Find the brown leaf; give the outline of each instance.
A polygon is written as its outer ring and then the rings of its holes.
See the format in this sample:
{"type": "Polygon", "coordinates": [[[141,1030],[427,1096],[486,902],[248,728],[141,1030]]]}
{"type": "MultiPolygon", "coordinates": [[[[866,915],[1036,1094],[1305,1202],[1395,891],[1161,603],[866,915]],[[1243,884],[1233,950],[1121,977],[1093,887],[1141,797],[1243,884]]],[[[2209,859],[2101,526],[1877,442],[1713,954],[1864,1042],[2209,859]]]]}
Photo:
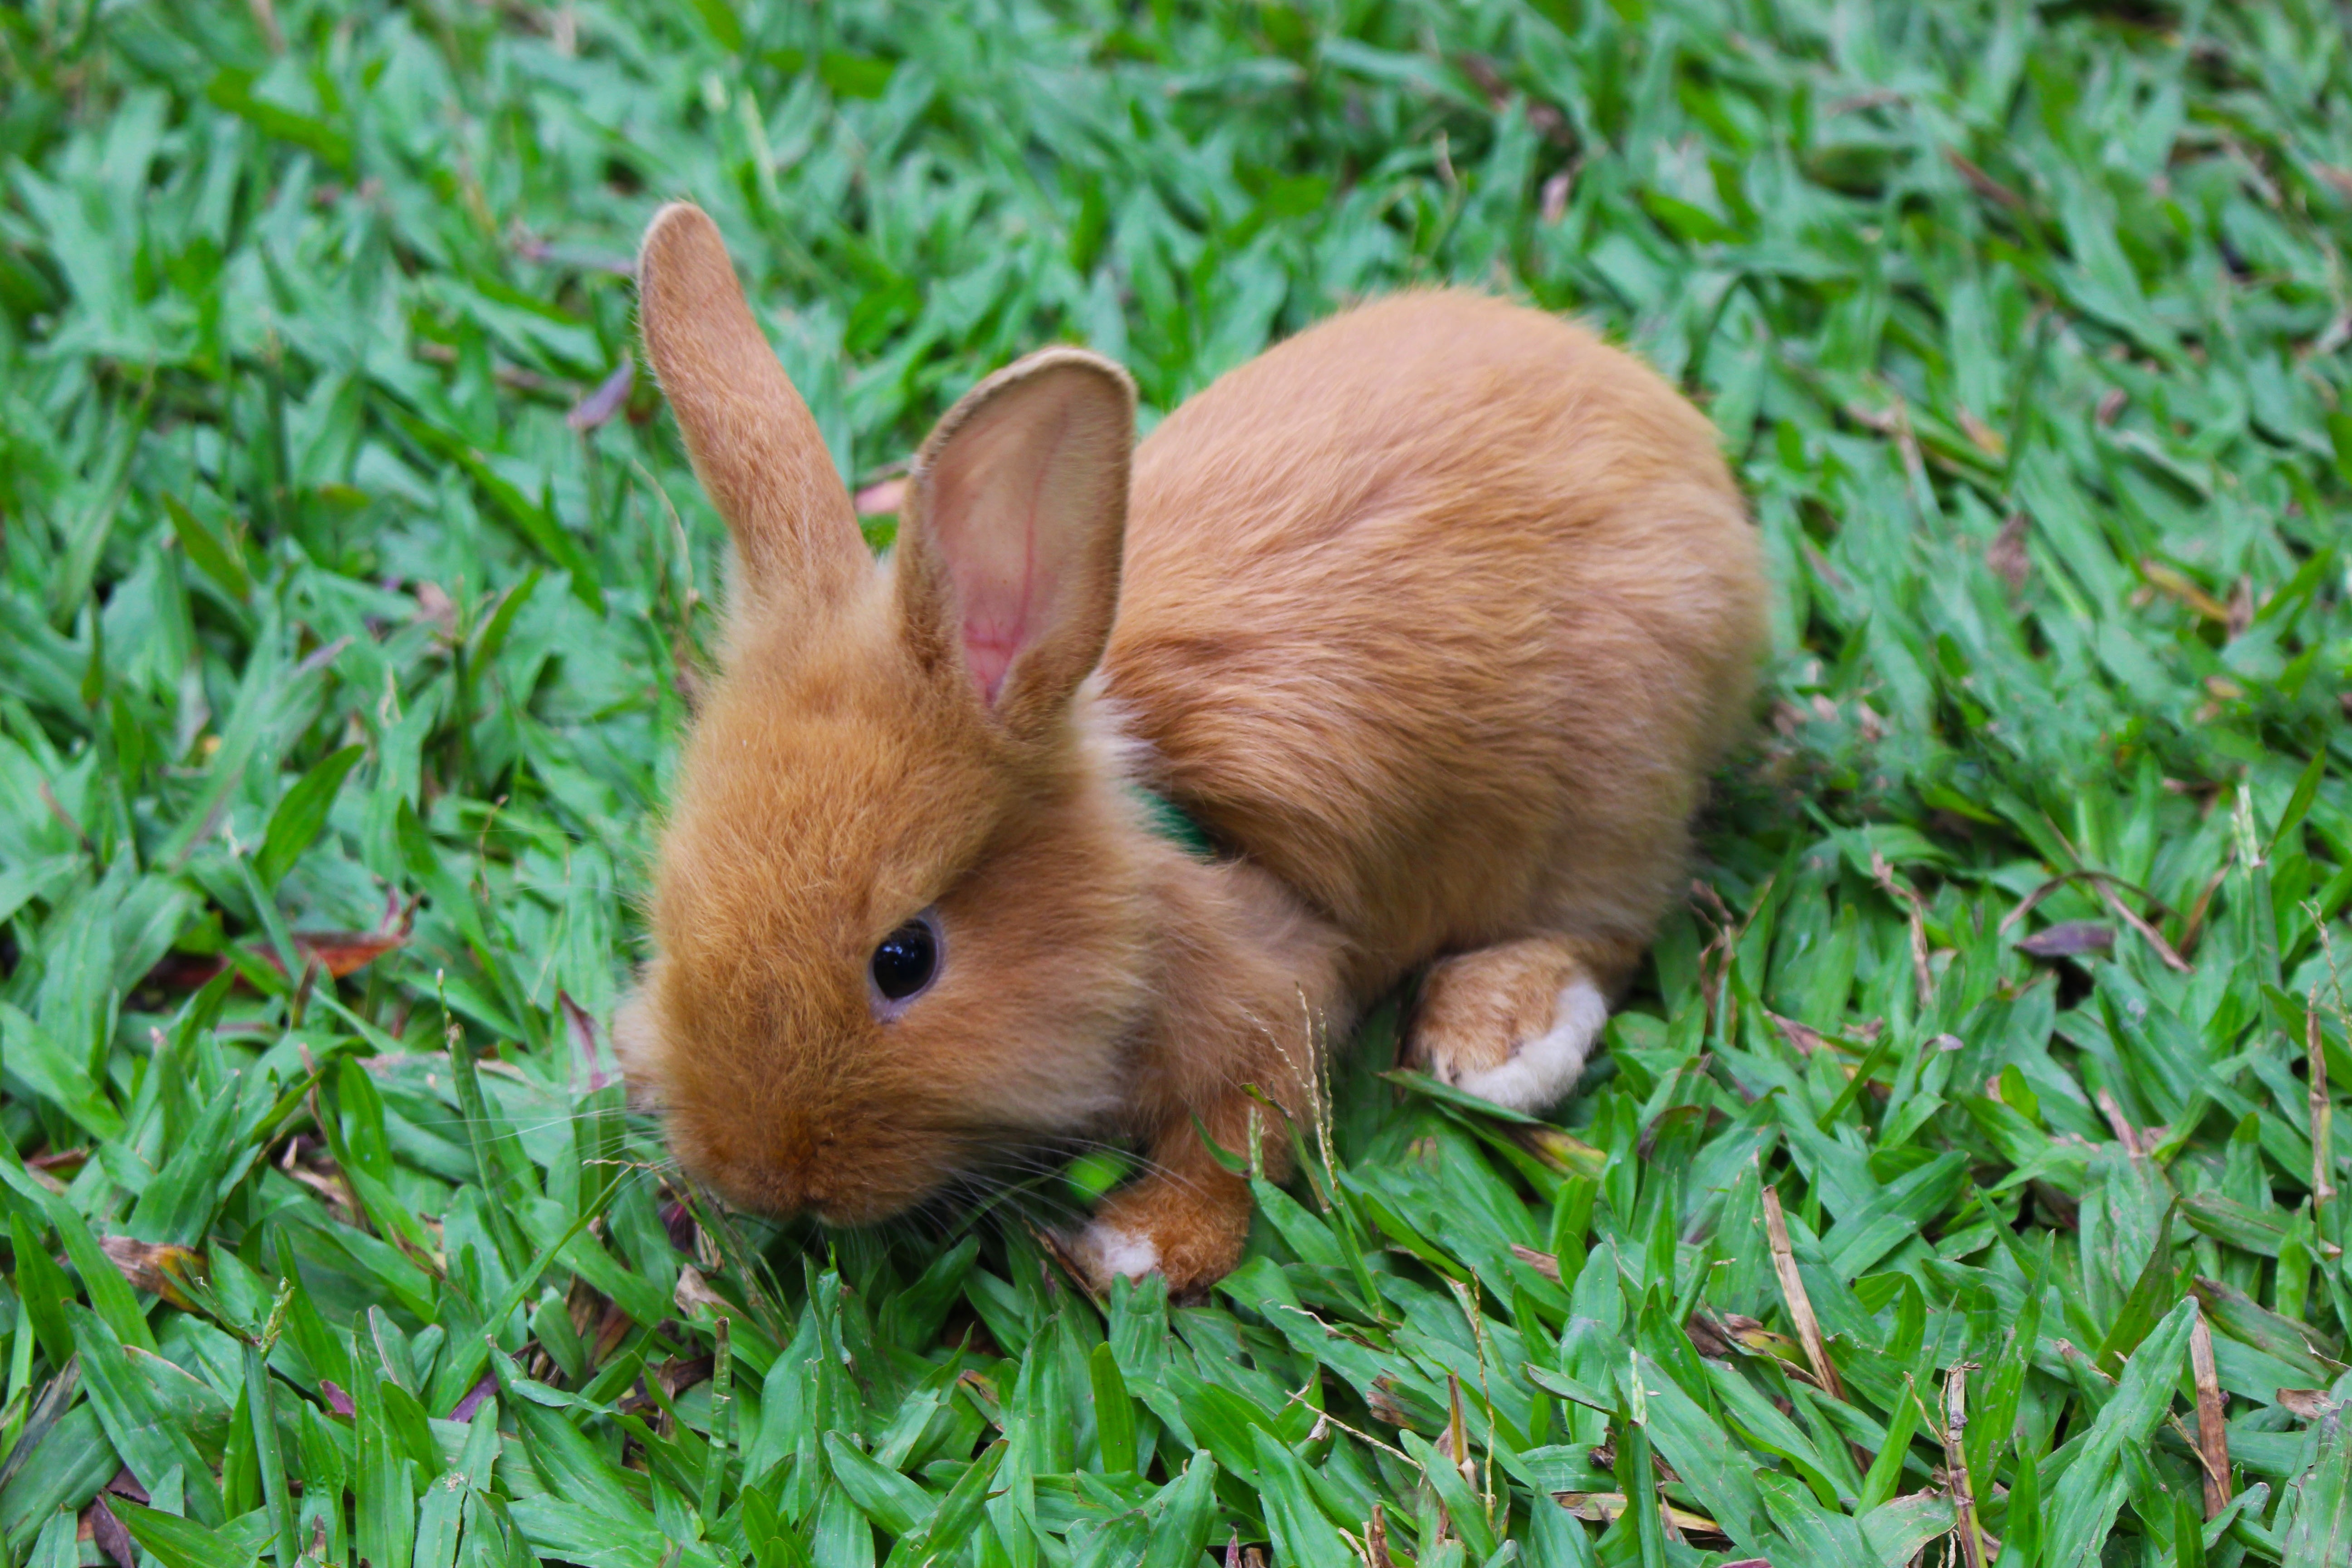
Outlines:
{"type": "Polygon", "coordinates": [[[88,1529],[90,1540],[120,1568],[136,1568],[137,1557],[131,1538],[102,1492],[89,1502],[81,1516],[81,1521],[88,1529]]]}
{"type": "MultiPolygon", "coordinates": [[[[344,978],[405,943],[404,932],[389,929],[372,932],[303,931],[290,933],[291,942],[307,964],[312,963],[336,979],[344,978]]],[[[196,991],[229,967],[228,958],[220,954],[170,953],[149,971],[142,984],[169,991],[196,991]]],[[[272,947],[259,946],[248,950],[254,957],[284,973],[284,965],[272,947]]]]}
{"type": "Polygon", "coordinates": [[[184,1289],[193,1286],[201,1292],[206,1277],[203,1257],[185,1247],[166,1244],[145,1243],[128,1237],[109,1236],[99,1238],[100,1248],[131,1285],[186,1311],[195,1310],[184,1289]]]}
{"type": "Polygon", "coordinates": [[[404,944],[404,937],[398,932],[298,931],[292,933],[293,946],[307,958],[314,958],[333,978],[343,978],[404,944]]]}
{"type": "Polygon", "coordinates": [[[2071,921],[2056,924],[2015,942],[2017,950],[2035,958],[2052,958],[2112,952],[2116,937],[2112,927],[2096,921],[2071,921]]]}
{"type": "Polygon", "coordinates": [[[717,1315],[732,1317],[740,1310],[709,1288],[698,1269],[688,1264],[681,1266],[673,1298],[674,1304],[690,1318],[697,1307],[708,1307],[717,1315]]]}
{"type": "Polygon", "coordinates": [[[2321,1419],[2332,1407],[2325,1390],[2280,1388],[2275,1391],[2276,1403],[2298,1419],[2308,1422],[2321,1419]]]}
{"type": "Polygon", "coordinates": [[[1387,1380],[1384,1376],[1376,1379],[1365,1392],[1366,1405],[1371,1415],[1384,1424],[1394,1427],[1404,1428],[1412,1426],[1412,1417],[1394,1398],[1387,1380]]]}
{"type": "Polygon", "coordinates": [[[1561,1274],[1558,1259],[1555,1256],[1514,1243],[1510,1248],[1512,1255],[1538,1274],[1555,1283],[1560,1283],[1561,1274]]]}
{"type": "Polygon", "coordinates": [[[654,1371],[667,1395],[673,1399],[685,1391],[709,1380],[714,1373],[715,1358],[709,1352],[691,1357],[673,1358],[659,1364],[654,1371]]]}
{"type": "Polygon", "coordinates": [[[1767,1014],[1785,1039],[1801,1056],[1809,1057],[1826,1048],[1826,1042],[1819,1032],[1808,1026],[1778,1015],[1767,1014]]]}

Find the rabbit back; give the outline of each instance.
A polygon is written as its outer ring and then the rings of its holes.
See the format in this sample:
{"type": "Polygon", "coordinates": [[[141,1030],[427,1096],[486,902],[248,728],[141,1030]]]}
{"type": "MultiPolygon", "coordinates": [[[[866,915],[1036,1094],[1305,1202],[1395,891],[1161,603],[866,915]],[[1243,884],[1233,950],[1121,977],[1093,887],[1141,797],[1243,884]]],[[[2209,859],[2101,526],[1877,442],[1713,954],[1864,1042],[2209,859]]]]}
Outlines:
{"type": "Polygon", "coordinates": [[[1101,678],[1160,786],[1349,934],[1359,985],[1378,987],[1430,955],[1543,930],[1645,938],[1680,879],[1688,821],[1709,770],[1745,720],[1765,627],[1759,542],[1708,421],[1650,368],[1560,318],[1466,291],[1395,295],[1329,320],[1226,375],[1172,413],[1137,450],[1118,608],[1101,678]]]}

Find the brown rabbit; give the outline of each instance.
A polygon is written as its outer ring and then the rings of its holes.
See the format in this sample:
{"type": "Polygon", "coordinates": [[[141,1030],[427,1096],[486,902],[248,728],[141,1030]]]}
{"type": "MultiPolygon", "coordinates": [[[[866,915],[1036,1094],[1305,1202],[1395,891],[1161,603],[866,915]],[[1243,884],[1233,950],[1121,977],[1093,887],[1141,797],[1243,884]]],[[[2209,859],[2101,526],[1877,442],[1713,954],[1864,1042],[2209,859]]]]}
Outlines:
{"type": "MultiPolygon", "coordinates": [[[[1073,1249],[1097,1279],[1160,1269],[1179,1292],[1204,1288],[1238,1260],[1251,1200],[1195,1131],[1237,1151],[1250,1136],[1253,1086],[1297,1116],[1312,1114],[1318,1053],[1409,971],[1431,964],[1408,1035],[1412,1058],[1445,1082],[1523,1110],[1565,1097],[1678,881],[1701,780],[1742,722],[1764,634],[1758,542],[1706,420],[1643,364],[1553,317],[1467,292],[1408,292],[1333,318],[1217,381],[1132,451],[1133,388],[1118,367],[1080,350],[1048,349],[988,378],[945,416],[914,461],[895,558],[876,563],[809,414],[761,336],[710,219],[677,204],[648,229],[639,273],[646,348],[739,557],[721,660],[685,749],[650,903],[656,955],[616,1027],[632,1083],[663,1112],[678,1158],[740,1205],[853,1224],[904,1212],[1024,1151],[1082,1136],[1139,1139],[1149,1169],[1107,1199],[1073,1249]],[[1150,791],[1181,806],[1216,849],[1204,856],[1159,829],[1150,791]]],[[[1261,1116],[1263,1156],[1279,1173],[1288,1137],[1261,1116]]]]}

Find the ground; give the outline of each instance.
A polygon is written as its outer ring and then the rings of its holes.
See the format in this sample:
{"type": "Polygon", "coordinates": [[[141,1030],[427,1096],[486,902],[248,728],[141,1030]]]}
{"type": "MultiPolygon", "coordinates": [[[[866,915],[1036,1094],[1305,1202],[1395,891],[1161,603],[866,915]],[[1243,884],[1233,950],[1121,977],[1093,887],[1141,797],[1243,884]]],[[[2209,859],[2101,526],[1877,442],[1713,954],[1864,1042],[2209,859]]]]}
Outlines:
{"type": "MultiPolygon", "coordinates": [[[[2352,1082],[2338,965],[2352,962],[2351,536],[2352,49],[2340,6],[1695,0],[913,5],[37,0],[0,12],[0,1115],[10,1258],[0,1516],[11,1563],[346,1561],[652,1567],[967,1563],[2340,1563],[2352,1555],[2352,1445],[2339,1434],[2352,1288],[2332,1085],[2352,1082]],[[1341,1069],[1293,1188],[1266,1188],[1249,1259],[1203,1307],[1076,1293],[1009,1209],[948,1235],[774,1233],[691,1204],[611,1081],[606,1021],[633,960],[649,826],[720,592],[720,533],[634,353],[629,252],[658,202],[688,195],[717,216],[845,477],[883,487],[931,418],[985,372],[1045,342],[1085,342],[1133,368],[1148,420],[1272,339],[1371,290],[1451,279],[1583,315],[1650,357],[1709,411],[1752,499],[1775,574],[1775,648],[1756,741],[1719,779],[1694,882],[1581,1094],[1538,1124],[1395,1075],[1386,1016],[1341,1069]]],[[[1049,1222],[1115,1172],[1043,1182],[1021,1212],[1049,1222]]]]}

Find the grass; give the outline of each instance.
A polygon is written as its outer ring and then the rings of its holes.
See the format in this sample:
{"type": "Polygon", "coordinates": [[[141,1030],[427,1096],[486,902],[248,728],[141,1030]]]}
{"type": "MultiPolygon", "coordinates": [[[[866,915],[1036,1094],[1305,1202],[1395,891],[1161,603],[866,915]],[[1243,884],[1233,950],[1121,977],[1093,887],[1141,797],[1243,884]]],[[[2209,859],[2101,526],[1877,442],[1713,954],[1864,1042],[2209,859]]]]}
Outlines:
{"type": "Polygon", "coordinates": [[[252,1563],[736,1565],[1451,1564],[2340,1564],[2352,1557],[2346,994],[2352,876],[2351,383],[2352,54],[2341,6],[1680,0],[827,5],[30,0],[0,12],[0,1194],[8,1233],[0,1521],[10,1563],[252,1563]],[[845,476],[877,479],[981,374],[1045,341],[1085,341],[1133,366],[1150,417],[1274,338],[1368,290],[1459,279],[1596,318],[1703,400],[1750,489],[1779,584],[1769,723],[1719,790],[1699,879],[1584,1091],[1545,1129],[1380,1075],[1393,1026],[1375,1020],[1294,1189],[1265,1189],[1251,1258],[1205,1307],[1076,1295],[1017,1223],[941,1238],[776,1232],[705,1209],[624,1111],[603,1029],[638,942],[630,903],[718,584],[721,534],[632,354],[631,246],[658,200],[683,194],[718,216],[845,476]]]}

